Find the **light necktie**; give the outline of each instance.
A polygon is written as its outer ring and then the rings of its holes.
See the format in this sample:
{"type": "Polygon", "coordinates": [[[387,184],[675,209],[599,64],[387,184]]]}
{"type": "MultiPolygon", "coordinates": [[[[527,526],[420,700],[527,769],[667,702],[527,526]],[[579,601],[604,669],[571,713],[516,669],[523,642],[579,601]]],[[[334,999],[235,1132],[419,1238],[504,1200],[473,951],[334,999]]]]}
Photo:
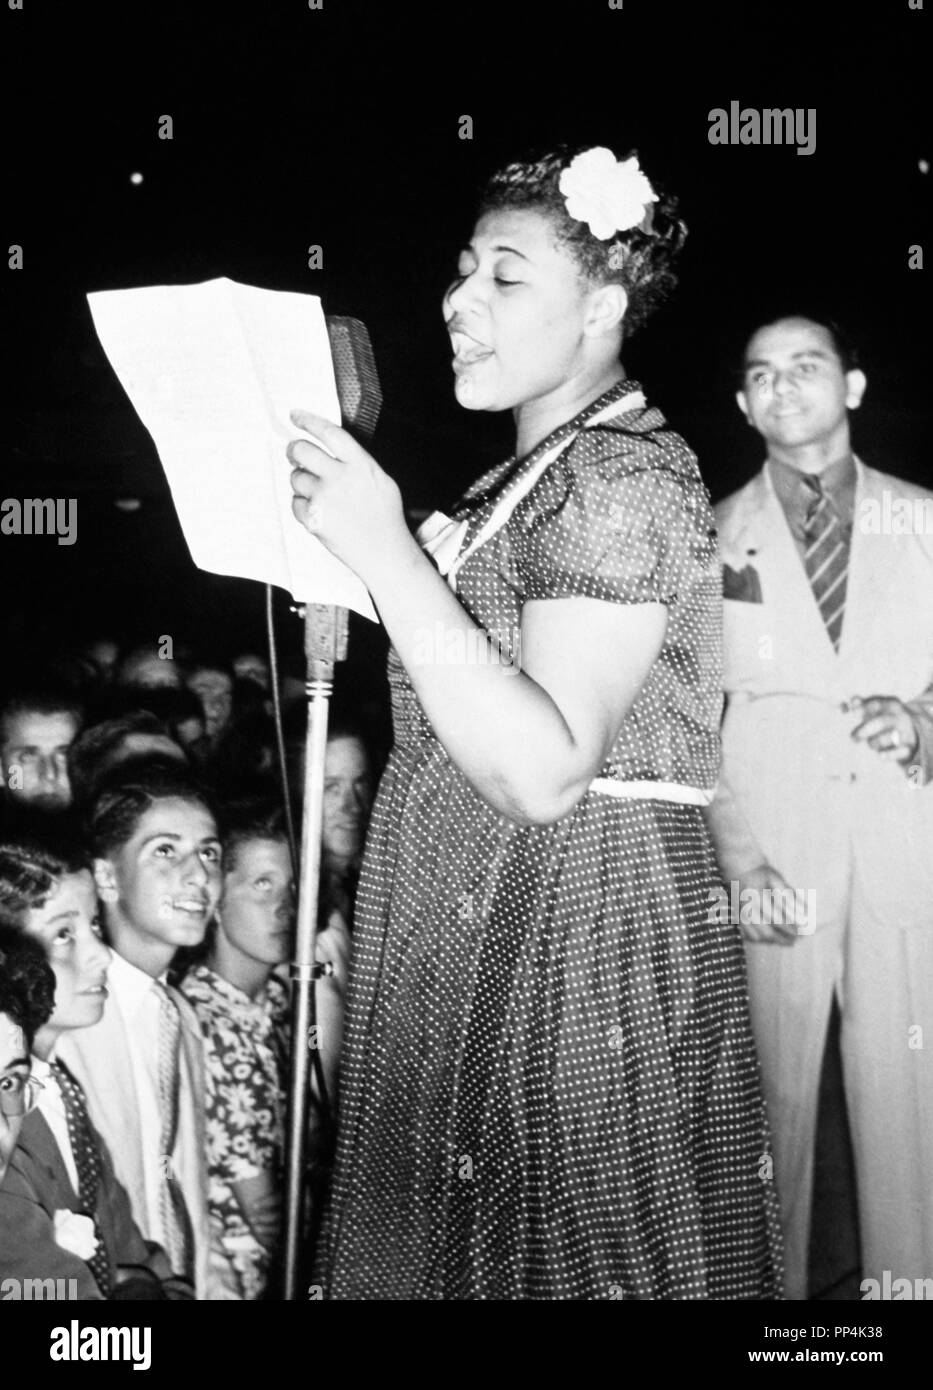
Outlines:
{"type": "Polygon", "coordinates": [[[189,1279],[193,1278],[192,1259],[193,1242],[190,1221],[182,1190],[174,1171],[174,1152],[178,1127],[181,1045],[181,1021],[177,1006],[165,986],[155,981],[159,1004],[158,1082],[161,1124],[160,1147],[160,1208],[167,1252],[174,1273],[189,1279]]]}
{"type": "Polygon", "coordinates": [[[801,477],[808,503],[804,524],[805,549],[804,562],[810,585],[834,649],[838,650],[845,610],[849,545],[842,524],[818,476],[806,474],[801,477]]]}
{"type": "Polygon", "coordinates": [[[64,1106],[69,1139],[78,1176],[78,1195],[83,1214],[89,1216],[94,1223],[97,1247],[93,1256],[86,1262],[91,1270],[104,1298],[108,1297],[112,1288],[112,1274],[108,1257],[97,1223],[97,1209],[103,1169],[98,1139],[89,1117],[83,1092],[78,1083],[61,1062],[55,1061],[50,1066],[59,1087],[64,1106]]]}

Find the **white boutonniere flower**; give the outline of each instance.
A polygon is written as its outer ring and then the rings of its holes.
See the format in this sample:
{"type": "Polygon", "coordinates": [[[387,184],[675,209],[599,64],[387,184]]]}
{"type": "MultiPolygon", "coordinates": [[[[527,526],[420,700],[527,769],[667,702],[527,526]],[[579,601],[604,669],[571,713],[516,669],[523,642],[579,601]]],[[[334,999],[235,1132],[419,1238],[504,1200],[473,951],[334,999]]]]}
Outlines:
{"type": "Polygon", "coordinates": [[[98,1243],[93,1219],[88,1216],[63,1209],[55,1212],[54,1217],[55,1240],[58,1245],[80,1259],[87,1261],[96,1254],[98,1243]]]}
{"type": "Polygon", "coordinates": [[[658,200],[647,178],[640,169],[637,156],[618,162],[612,151],[604,147],[595,147],[575,157],[560,176],[559,189],[564,196],[568,214],[573,218],[587,223],[593,236],[600,240],[609,240],[616,232],[628,230],[645,222],[651,204],[658,200]]]}

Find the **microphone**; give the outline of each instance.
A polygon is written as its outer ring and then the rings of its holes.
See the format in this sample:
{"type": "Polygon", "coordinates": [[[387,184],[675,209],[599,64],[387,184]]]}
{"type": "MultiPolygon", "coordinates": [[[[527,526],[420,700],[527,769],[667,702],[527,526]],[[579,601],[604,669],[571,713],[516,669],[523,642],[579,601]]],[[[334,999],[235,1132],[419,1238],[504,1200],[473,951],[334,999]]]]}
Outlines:
{"type": "MultiPolygon", "coordinates": [[[[369,332],[361,321],[352,317],[327,315],[325,319],[330,342],[338,398],[344,427],[367,443],[373,435],[382,404],[382,395],[369,332]]],[[[311,673],[316,677],[332,679],[334,662],[346,659],[348,635],[348,610],[331,605],[308,603],[305,607],[305,651],[311,673]]]]}
{"type": "Polygon", "coordinates": [[[368,442],[372,438],[382,405],[382,393],[376,368],[369,332],[361,321],[353,317],[327,315],[325,320],[329,337],[339,403],[345,427],[368,442]]]}

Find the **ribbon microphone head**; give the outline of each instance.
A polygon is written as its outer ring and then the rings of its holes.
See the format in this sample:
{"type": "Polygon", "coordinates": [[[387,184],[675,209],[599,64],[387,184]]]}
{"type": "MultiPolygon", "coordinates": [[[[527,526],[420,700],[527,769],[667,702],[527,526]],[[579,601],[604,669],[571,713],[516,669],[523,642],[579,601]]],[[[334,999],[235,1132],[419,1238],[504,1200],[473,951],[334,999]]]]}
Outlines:
{"type": "Polygon", "coordinates": [[[344,426],[363,442],[368,442],[374,433],[382,403],[382,394],[368,330],[362,322],[355,318],[327,315],[326,322],[329,336],[338,397],[344,426]]]}

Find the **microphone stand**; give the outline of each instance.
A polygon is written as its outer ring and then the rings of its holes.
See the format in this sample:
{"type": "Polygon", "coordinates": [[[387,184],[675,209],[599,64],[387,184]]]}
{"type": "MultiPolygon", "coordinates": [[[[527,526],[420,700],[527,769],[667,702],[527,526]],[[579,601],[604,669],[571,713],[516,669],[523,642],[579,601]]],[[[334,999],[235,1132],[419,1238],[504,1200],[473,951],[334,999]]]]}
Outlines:
{"type": "Polygon", "coordinates": [[[309,1106],[310,1050],[318,1041],[310,1038],[311,1005],[315,974],[315,944],[319,906],[322,850],[323,794],[329,708],[336,662],[347,656],[348,610],[332,605],[308,603],[304,606],[308,715],[296,946],[291,973],[294,984],[289,1113],[286,1152],[286,1181],[284,1301],[297,1301],[301,1239],[304,1227],[305,1156],[309,1106]]]}

